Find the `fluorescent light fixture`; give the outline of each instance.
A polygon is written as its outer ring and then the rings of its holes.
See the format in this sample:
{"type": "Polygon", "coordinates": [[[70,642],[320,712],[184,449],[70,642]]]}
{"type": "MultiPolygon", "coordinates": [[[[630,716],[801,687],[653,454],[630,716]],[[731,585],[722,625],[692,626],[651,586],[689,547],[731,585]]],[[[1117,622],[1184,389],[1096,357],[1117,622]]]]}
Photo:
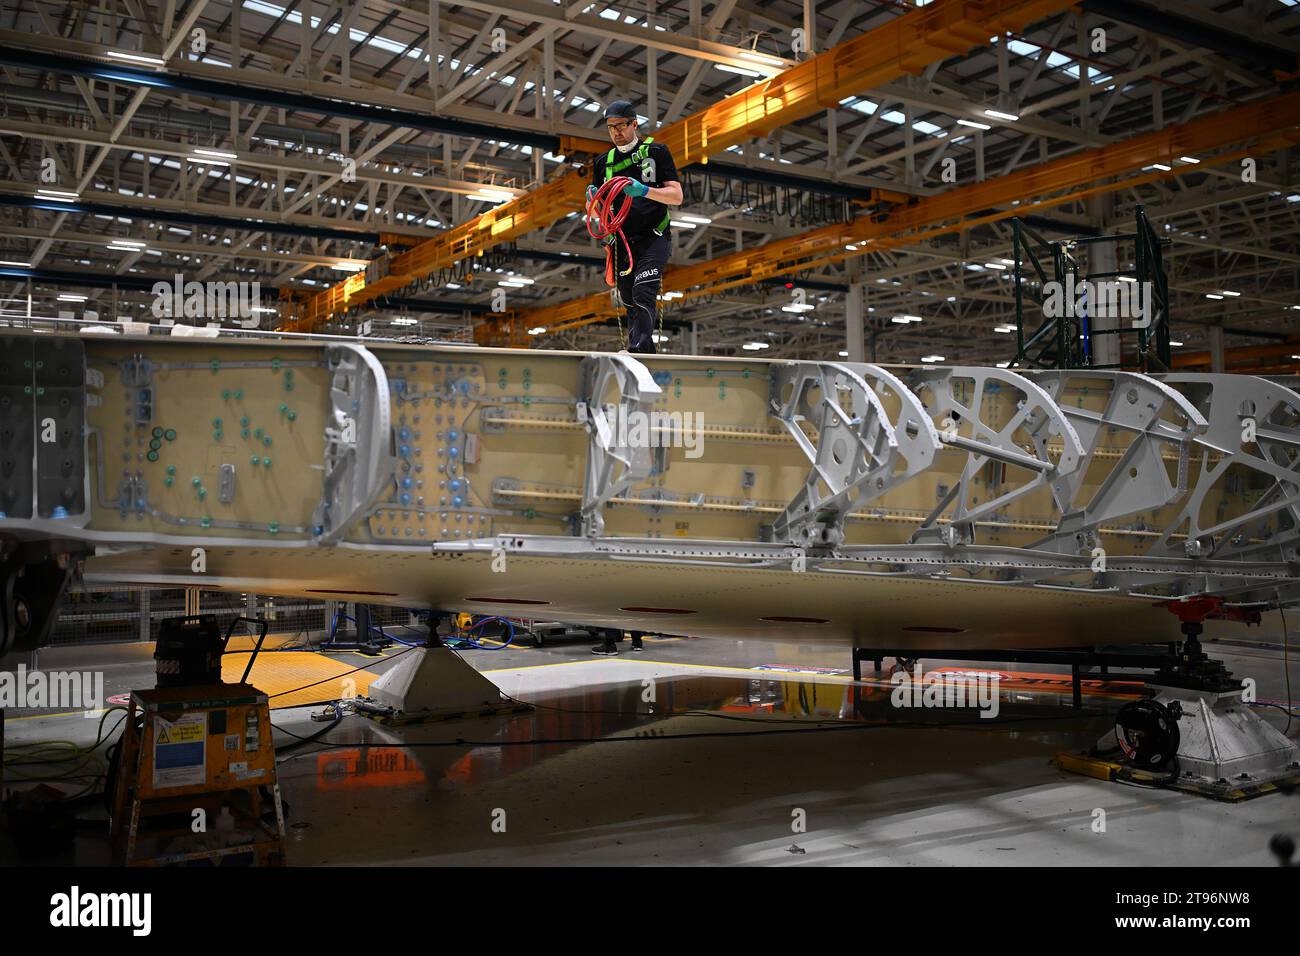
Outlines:
{"type": "Polygon", "coordinates": [[[841,358],[847,358],[850,354],[846,351],[839,351],[837,355],[841,358]]]}
{"type": "Polygon", "coordinates": [[[904,325],[909,324],[907,319],[902,316],[894,316],[890,319],[892,323],[904,325]]]}
{"type": "Polygon", "coordinates": [[[992,125],[981,123],[976,121],[964,119],[958,119],[956,124],[968,127],[983,130],[990,130],[992,125]]]}
{"type": "Polygon", "coordinates": [[[13,260],[0,260],[0,266],[5,266],[29,269],[31,268],[30,262],[13,260]]]}
{"type": "Polygon", "coordinates": [[[998,261],[1001,263],[1008,266],[1012,266],[1016,263],[1014,259],[1006,258],[1002,258],[998,261]]]}
{"type": "Polygon", "coordinates": [[[693,215],[682,214],[678,218],[686,222],[701,224],[709,224],[713,221],[711,218],[693,215]]]}
{"type": "Polygon", "coordinates": [[[1132,283],[1136,283],[1136,278],[1129,276],[1116,276],[1117,280],[1132,283]]]}
{"type": "Polygon", "coordinates": [[[238,157],[236,153],[211,149],[196,147],[193,151],[195,155],[227,160],[236,160],[238,157]]]}
{"type": "Polygon", "coordinates": [[[279,311],[275,308],[271,307],[258,306],[252,308],[251,311],[257,313],[276,313],[279,311]]]}
{"type": "Polygon", "coordinates": [[[1198,164],[1202,161],[1194,157],[1188,156],[1179,157],[1179,161],[1184,163],[1193,164],[1198,164]]]}
{"type": "Polygon", "coordinates": [[[338,262],[331,264],[330,268],[337,271],[353,273],[363,271],[367,268],[365,263],[338,262]]]}
{"type": "Polygon", "coordinates": [[[1223,296],[1218,294],[1208,293],[1205,297],[1209,299],[1220,300],[1224,298],[1223,296]]]}
{"type": "Polygon", "coordinates": [[[740,58],[775,66],[783,66],[782,61],[778,58],[770,55],[759,53],[755,51],[746,51],[739,54],[740,58]]]}
{"type": "Polygon", "coordinates": [[[849,251],[858,251],[858,245],[850,243],[845,246],[845,249],[849,251]]]}
{"type": "Polygon", "coordinates": [[[449,282],[445,283],[445,287],[451,289],[459,289],[463,287],[460,284],[449,282]]]}
{"type": "Polygon", "coordinates": [[[514,198],[513,194],[499,191],[483,189],[468,195],[469,199],[480,201],[495,202],[503,202],[514,198]]]}
{"type": "Polygon", "coordinates": [[[546,327],[542,327],[538,326],[540,327],[535,327],[528,330],[528,335],[538,335],[543,334],[547,331],[546,327]]]}
{"type": "Polygon", "coordinates": [[[743,76],[753,78],[760,78],[763,74],[757,71],[752,70],[727,64],[715,63],[714,65],[718,70],[743,76]]]}
{"type": "Polygon", "coordinates": [[[160,67],[165,65],[165,61],[160,58],[151,56],[118,51],[108,51],[106,55],[110,58],[160,67]]]}
{"type": "Polygon", "coordinates": [[[693,229],[697,228],[697,224],[681,219],[672,219],[671,224],[682,228],[693,229]]]}
{"type": "Polygon", "coordinates": [[[1019,115],[990,109],[985,109],[983,114],[993,118],[1011,122],[1019,121],[1019,115]]]}
{"type": "Polygon", "coordinates": [[[57,296],[57,300],[63,302],[83,302],[87,301],[87,295],[69,294],[64,293],[57,296]]]}
{"type": "Polygon", "coordinates": [[[1169,343],[1171,347],[1180,347],[1185,344],[1181,341],[1177,341],[1171,339],[1169,343]]]}
{"type": "Polygon", "coordinates": [[[786,312],[799,313],[806,312],[814,310],[815,306],[805,303],[803,304],[793,304],[782,307],[782,311],[786,312]]]}
{"type": "Polygon", "coordinates": [[[1002,324],[994,327],[993,331],[997,333],[1012,333],[1016,331],[1015,326],[1007,324],[1002,324]]]}
{"type": "Polygon", "coordinates": [[[768,343],[755,341],[753,342],[747,342],[743,344],[742,349],[749,351],[756,351],[768,349],[770,347],[768,343]]]}
{"type": "Polygon", "coordinates": [[[680,291],[669,291],[663,293],[662,298],[667,299],[675,299],[683,297],[684,293],[680,291]]]}
{"type": "Polygon", "coordinates": [[[534,284],[536,280],[530,277],[511,275],[509,277],[509,281],[517,282],[522,284],[529,285],[534,284]]]}
{"type": "Polygon", "coordinates": [[[111,246],[119,246],[132,248],[143,249],[147,244],[143,241],[125,239],[112,239],[109,244],[111,246]]]}
{"type": "Polygon", "coordinates": [[[44,199],[62,202],[72,202],[79,198],[78,193],[64,191],[44,189],[37,189],[36,198],[44,199]]]}
{"type": "Polygon", "coordinates": [[[997,365],[998,368],[1007,368],[1011,365],[1009,361],[998,362],[997,365]]]}
{"type": "Polygon", "coordinates": [[[415,318],[407,317],[395,317],[390,320],[392,325],[403,326],[409,326],[417,324],[417,320],[415,318]]]}
{"type": "Polygon", "coordinates": [[[510,288],[521,288],[525,287],[525,283],[509,280],[500,280],[498,283],[499,286],[510,288]]]}
{"type": "Polygon", "coordinates": [[[1238,297],[1242,294],[1240,292],[1228,290],[1220,290],[1223,296],[1227,296],[1234,297],[1238,297]]]}
{"type": "Polygon", "coordinates": [[[909,323],[914,322],[918,323],[922,321],[922,317],[918,315],[903,314],[905,315],[896,316],[909,323]]]}
{"type": "Polygon", "coordinates": [[[945,361],[944,356],[935,354],[937,355],[922,356],[921,361],[924,363],[936,363],[945,361]]]}
{"type": "Polygon", "coordinates": [[[665,334],[661,335],[661,334],[656,333],[652,335],[652,341],[659,344],[665,343],[669,341],[669,336],[665,334]]]}
{"type": "Polygon", "coordinates": [[[1162,171],[1170,171],[1171,167],[1165,164],[1159,163],[1154,163],[1151,168],[1162,171]]]}
{"type": "Polygon", "coordinates": [[[994,270],[1003,271],[1007,270],[1007,266],[999,262],[998,263],[992,262],[987,262],[983,264],[985,268],[994,270]]]}

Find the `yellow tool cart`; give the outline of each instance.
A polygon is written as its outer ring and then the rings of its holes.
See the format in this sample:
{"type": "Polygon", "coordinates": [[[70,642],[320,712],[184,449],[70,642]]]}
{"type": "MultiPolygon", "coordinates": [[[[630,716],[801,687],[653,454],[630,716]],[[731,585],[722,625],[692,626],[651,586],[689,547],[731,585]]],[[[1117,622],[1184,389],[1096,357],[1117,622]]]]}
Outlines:
{"type": "Polygon", "coordinates": [[[285,826],[277,775],[267,696],[251,685],[217,683],[133,691],[119,755],[110,822],[115,850],[125,865],[230,865],[235,864],[284,865],[285,826]],[[273,808],[274,826],[267,821],[273,808]]]}

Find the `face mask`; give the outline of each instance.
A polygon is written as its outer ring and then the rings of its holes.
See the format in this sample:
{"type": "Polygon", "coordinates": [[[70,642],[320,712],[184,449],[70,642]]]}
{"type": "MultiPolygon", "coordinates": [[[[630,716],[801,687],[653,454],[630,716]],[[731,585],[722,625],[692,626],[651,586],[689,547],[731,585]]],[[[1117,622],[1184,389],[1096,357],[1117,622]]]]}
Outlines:
{"type": "Polygon", "coordinates": [[[617,150],[622,154],[626,154],[636,148],[639,142],[639,137],[635,137],[626,145],[615,144],[617,150]]]}

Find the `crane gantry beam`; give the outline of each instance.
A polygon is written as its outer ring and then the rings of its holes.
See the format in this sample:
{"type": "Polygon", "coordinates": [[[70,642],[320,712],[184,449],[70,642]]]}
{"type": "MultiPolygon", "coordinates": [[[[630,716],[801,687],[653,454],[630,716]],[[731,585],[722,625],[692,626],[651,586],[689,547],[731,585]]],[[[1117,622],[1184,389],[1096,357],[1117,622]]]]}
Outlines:
{"type": "MultiPolygon", "coordinates": [[[[1231,108],[1231,117],[1218,113],[1061,158],[1026,169],[918,199],[892,209],[887,215],[834,224],[692,265],[668,269],[663,282],[663,291],[682,291],[685,298],[821,266],[867,252],[894,248],[982,223],[1029,213],[1089,195],[1131,186],[1139,180],[1113,178],[1159,164],[1169,168],[1147,174],[1145,180],[1177,176],[1180,157],[1224,149],[1235,144],[1253,144],[1257,153],[1300,142],[1300,92],[1294,92],[1231,108]],[[1046,197],[1029,202],[1027,197],[1046,197]]],[[[488,323],[479,339],[520,344],[527,341],[526,328],[543,327],[553,333],[592,324],[617,314],[607,293],[602,292],[546,307],[522,310],[488,323]]],[[[1240,151],[1214,157],[1219,162],[1246,155],[1240,151]]]]}
{"type": "MultiPolygon", "coordinates": [[[[697,113],[655,131],[655,139],[669,146],[679,167],[702,162],[733,145],[837,105],[846,97],[878,86],[908,73],[916,74],[935,62],[986,44],[991,33],[1021,30],[1028,24],[1071,6],[1068,0],[935,0],[726,98],[697,113]]],[[[373,261],[365,272],[359,272],[307,300],[285,329],[303,331],[438,270],[482,254],[488,249],[553,223],[581,206],[587,179],[580,171],[570,171],[551,182],[427,240],[400,254],[373,261]]]]}

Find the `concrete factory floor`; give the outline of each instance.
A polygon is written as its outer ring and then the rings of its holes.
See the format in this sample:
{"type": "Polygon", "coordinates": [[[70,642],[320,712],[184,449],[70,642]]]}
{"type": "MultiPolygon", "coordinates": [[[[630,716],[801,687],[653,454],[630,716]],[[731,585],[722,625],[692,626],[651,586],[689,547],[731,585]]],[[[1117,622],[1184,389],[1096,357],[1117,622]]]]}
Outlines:
{"type": "MultiPolygon", "coordinates": [[[[647,639],[645,653],[593,658],[590,642],[467,652],[463,656],[508,694],[537,706],[527,714],[390,727],[351,715],[321,739],[284,755],[278,770],[289,815],[289,864],[533,864],[1274,865],[1266,844],[1275,832],[1300,833],[1300,798],[1276,793],[1233,805],[1177,792],[1097,781],[1063,772],[1050,763],[1056,751],[1085,748],[1109,729],[1129,687],[1097,681],[1089,688],[1083,715],[1069,711],[1068,677],[1005,679],[999,718],[980,720],[971,713],[892,709],[887,671],[875,685],[852,686],[847,650],[799,643],[647,639]],[[1105,809],[1105,832],[1094,832],[1095,809],[1105,809]],[[791,829],[800,809],[807,829],[791,829]]],[[[104,669],[108,695],[154,684],[147,644],[43,651],[41,667],[104,669]]],[[[1286,702],[1280,639],[1253,629],[1250,643],[1206,645],[1238,676],[1256,678],[1260,700],[1286,702]]],[[[6,746],[41,740],[94,741],[98,722],[79,715],[45,716],[8,712],[6,746]]],[[[7,836],[0,833],[0,859],[6,862],[106,863],[107,843],[92,832],[82,832],[72,856],[17,862],[7,836]]],[[[274,711],[277,745],[321,730],[309,717],[320,705],[274,711]]],[[[334,655],[340,663],[382,674],[401,647],[394,645],[386,658],[334,655]]],[[[1043,665],[1006,665],[1003,672],[1050,674],[1043,665]]],[[[1268,707],[1265,719],[1285,727],[1286,715],[1268,707]]]]}

